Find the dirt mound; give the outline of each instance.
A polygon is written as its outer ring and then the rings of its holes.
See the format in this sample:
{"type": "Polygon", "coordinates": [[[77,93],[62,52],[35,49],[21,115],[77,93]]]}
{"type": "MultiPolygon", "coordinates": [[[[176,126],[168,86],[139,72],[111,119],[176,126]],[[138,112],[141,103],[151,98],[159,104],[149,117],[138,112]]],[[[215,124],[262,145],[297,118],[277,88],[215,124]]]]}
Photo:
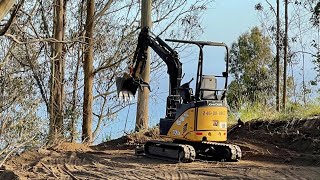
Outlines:
{"type": "Polygon", "coordinates": [[[50,150],[59,151],[71,151],[84,152],[91,151],[93,150],[89,147],[83,144],[75,143],[65,142],[60,144],[59,144],[51,148],[50,149],[50,150]]]}
{"type": "Polygon", "coordinates": [[[320,117],[311,118],[302,120],[278,121],[267,121],[259,120],[247,122],[242,128],[239,128],[229,134],[229,141],[240,145],[245,159],[257,160],[280,161],[284,162],[293,161],[307,163],[311,165],[320,163],[320,117]]]}
{"type": "Polygon", "coordinates": [[[6,166],[7,168],[8,164],[10,167],[11,165],[13,166],[17,165],[23,167],[26,165],[28,165],[29,162],[35,161],[40,158],[45,156],[48,155],[48,150],[40,149],[36,151],[27,151],[22,153],[22,154],[14,156],[14,157],[7,161],[6,166]]]}
{"type": "Polygon", "coordinates": [[[59,161],[64,162],[64,155],[65,156],[76,152],[81,153],[91,152],[93,150],[92,149],[85,145],[77,143],[69,143],[65,142],[52,147],[51,147],[47,149],[42,149],[27,151],[15,156],[8,160],[5,164],[4,169],[7,170],[0,174],[1,179],[13,179],[11,178],[7,178],[8,177],[12,175],[12,171],[16,170],[18,168],[22,170],[23,171],[30,171],[34,169],[37,169],[42,168],[46,169],[45,164],[49,162],[50,161],[56,161],[60,158],[63,158],[59,161]],[[1,178],[3,177],[7,177],[5,178],[1,178]]]}
{"type": "Polygon", "coordinates": [[[142,130],[144,131],[137,132],[123,136],[117,139],[112,140],[90,147],[94,149],[100,149],[98,150],[105,149],[132,149],[136,147],[136,145],[143,144],[147,141],[150,140],[158,140],[162,139],[159,134],[159,127],[153,127],[153,128],[146,130],[142,130]]]}

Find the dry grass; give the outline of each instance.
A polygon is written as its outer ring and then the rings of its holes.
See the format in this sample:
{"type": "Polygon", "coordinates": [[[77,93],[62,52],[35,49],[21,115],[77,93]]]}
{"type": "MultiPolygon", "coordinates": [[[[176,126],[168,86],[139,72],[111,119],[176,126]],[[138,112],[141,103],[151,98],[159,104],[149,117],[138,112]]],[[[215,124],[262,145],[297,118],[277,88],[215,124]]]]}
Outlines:
{"type": "Polygon", "coordinates": [[[259,104],[248,105],[244,105],[238,112],[238,117],[235,113],[230,113],[229,118],[229,124],[233,124],[237,122],[237,118],[240,117],[242,121],[246,122],[248,121],[260,119],[263,120],[274,120],[279,121],[283,120],[304,119],[311,117],[318,116],[320,116],[320,104],[316,102],[317,103],[311,103],[306,105],[294,104],[290,104],[287,106],[287,110],[282,112],[277,112],[274,107],[267,106],[263,106],[259,104]]]}

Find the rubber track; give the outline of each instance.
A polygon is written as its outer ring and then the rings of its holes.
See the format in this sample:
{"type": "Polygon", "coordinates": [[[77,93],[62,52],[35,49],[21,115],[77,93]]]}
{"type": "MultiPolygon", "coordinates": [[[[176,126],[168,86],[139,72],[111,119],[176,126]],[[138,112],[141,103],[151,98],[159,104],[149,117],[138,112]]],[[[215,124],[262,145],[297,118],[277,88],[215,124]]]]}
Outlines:
{"type": "Polygon", "coordinates": [[[242,155],[242,153],[240,147],[236,145],[223,143],[209,142],[208,142],[205,141],[201,143],[214,146],[227,147],[230,149],[231,155],[230,159],[228,160],[233,161],[237,161],[241,159],[242,155]]]}
{"type": "MultiPolygon", "coordinates": [[[[196,156],[196,152],[193,146],[185,144],[179,144],[161,141],[148,141],[148,143],[166,145],[164,146],[176,147],[178,151],[181,149],[183,149],[184,155],[185,156],[179,159],[175,159],[167,157],[161,156],[155,154],[149,153],[151,152],[146,151],[146,146],[143,148],[145,149],[144,151],[145,155],[151,158],[155,158],[157,159],[169,161],[174,162],[191,162],[195,161],[196,156]]],[[[206,141],[202,142],[201,143],[216,147],[218,146],[223,147],[228,147],[231,153],[231,157],[228,159],[226,160],[231,161],[237,161],[241,159],[242,155],[242,153],[240,147],[236,145],[223,143],[209,142],[204,142],[206,141]]]]}
{"type": "Polygon", "coordinates": [[[196,154],[195,150],[191,145],[183,144],[177,144],[168,142],[158,141],[148,141],[145,145],[144,149],[146,150],[144,152],[146,156],[153,158],[169,161],[176,162],[184,162],[184,163],[188,162],[192,162],[195,160],[196,154]],[[180,159],[175,159],[167,157],[159,156],[155,154],[152,154],[152,152],[146,151],[148,149],[147,144],[160,144],[169,147],[173,148],[172,147],[176,148],[177,151],[182,150],[183,150],[183,155],[185,156],[178,158],[180,159]]]}

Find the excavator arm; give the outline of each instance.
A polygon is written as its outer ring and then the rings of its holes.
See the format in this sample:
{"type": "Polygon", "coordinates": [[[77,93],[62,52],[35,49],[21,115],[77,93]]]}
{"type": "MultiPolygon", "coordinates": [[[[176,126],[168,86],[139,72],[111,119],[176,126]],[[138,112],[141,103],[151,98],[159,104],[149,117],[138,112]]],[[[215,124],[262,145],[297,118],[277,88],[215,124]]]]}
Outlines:
{"type": "Polygon", "coordinates": [[[148,27],[144,27],[141,31],[138,38],[138,42],[131,65],[129,66],[130,72],[122,77],[118,77],[116,81],[117,89],[119,96],[127,97],[131,95],[135,95],[138,88],[140,88],[142,91],[144,87],[148,87],[150,91],[149,84],[142,79],[141,75],[145,69],[145,65],[147,60],[147,53],[148,47],[151,47],[167,65],[167,73],[169,74],[170,84],[169,89],[170,95],[177,95],[179,86],[180,86],[182,73],[182,64],[179,60],[178,53],[174,50],[159,37],[153,34],[148,27]]]}

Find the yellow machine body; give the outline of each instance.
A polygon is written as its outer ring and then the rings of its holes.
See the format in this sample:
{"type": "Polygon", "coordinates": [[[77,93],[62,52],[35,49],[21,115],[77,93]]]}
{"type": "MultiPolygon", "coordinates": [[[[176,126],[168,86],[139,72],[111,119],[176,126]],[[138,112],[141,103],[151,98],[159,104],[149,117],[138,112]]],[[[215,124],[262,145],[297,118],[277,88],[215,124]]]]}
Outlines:
{"type": "Polygon", "coordinates": [[[165,137],[168,137],[173,139],[189,141],[198,142],[202,141],[223,142],[227,140],[227,107],[221,106],[204,106],[200,107],[194,107],[188,109],[178,117],[172,125],[170,129],[165,137]]]}
{"type": "Polygon", "coordinates": [[[194,93],[190,85],[193,79],[188,82],[181,84],[183,77],[182,64],[179,59],[178,53],[159,37],[150,32],[150,28],[146,27],[141,30],[138,39],[138,44],[131,63],[129,76],[119,77],[116,81],[118,95],[125,99],[131,95],[134,95],[138,89],[142,90],[146,87],[150,88],[148,84],[141,78],[141,74],[144,70],[146,62],[147,50],[150,47],[157,53],[167,66],[167,72],[169,76],[169,93],[167,97],[166,112],[164,118],[160,118],[159,128],[161,136],[173,139],[173,142],[159,141],[148,141],[144,144],[142,149],[136,149],[136,154],[140,152],[146,156],[181,162],[192,162],[197,158],[201,159],[223,161],[238,161],[242,156],[240,147],[230,144],[224,143],[227,139],[227,106],[226,97],[228,82],[229,50],[225,43],[204,41],[191,41],[166,39],[166,41],[196,45],[199,49],[199,55],[194,93]],[[203,64],[204,60],[203,51],[204,46],[213,46],[224,47],[226,50],[226,64],[225,69],[221,75],[203,75],[203,64]]]}

